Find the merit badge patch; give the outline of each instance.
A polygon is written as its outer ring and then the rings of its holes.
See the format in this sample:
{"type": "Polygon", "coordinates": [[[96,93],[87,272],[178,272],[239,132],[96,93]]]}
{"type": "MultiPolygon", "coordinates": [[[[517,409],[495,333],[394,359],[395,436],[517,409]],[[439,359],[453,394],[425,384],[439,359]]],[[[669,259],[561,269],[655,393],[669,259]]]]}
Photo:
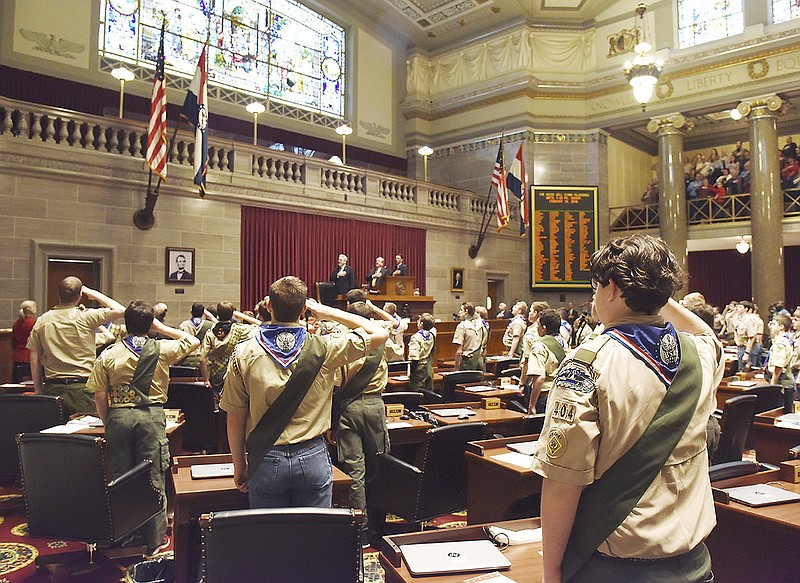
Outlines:
{"type": "Polygon", "coordinates": [[[580,393],[587,394],[593,392],[596,387],[593,375],[587,365],[577,361],[570,361],[567,365],[561,368],[558,372],[553,385],[560,387],[573,390],[580,393]]]}
{"type": "Polygon", "coordinates": [[[552,418],[562,420],[571,423],[574,421],[576,408],[574,404],[561,401],[555,401],[551,416],[552,418]]]}
{"type": "Polygon", "coordinates": [[[567,443],[566,437],[563,431],[559,429],[552,429],[548,432],[546,453],[549,458],[558,458],[566,451],[567,443]]]}

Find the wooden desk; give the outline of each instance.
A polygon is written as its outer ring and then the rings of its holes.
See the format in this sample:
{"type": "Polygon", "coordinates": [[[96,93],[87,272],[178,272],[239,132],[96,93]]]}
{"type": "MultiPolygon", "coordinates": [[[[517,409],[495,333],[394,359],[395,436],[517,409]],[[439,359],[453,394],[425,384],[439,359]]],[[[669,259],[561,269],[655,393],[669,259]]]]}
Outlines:
{"type": "Polygon", "coordinates": [[[394,455],[396,446],[409,445],[415,445],[423,442],[427,431],[434,427],[429,423],[417,419],[412,418],[405,420],[388,420],[391,451],[394,455]],[[392,423],[410,424],[410,427],[391,427],[392,423]]]}
{"type": "MultiPolygon", "coordinates": [[[[468,526],[466,527],[384,536],[379,560],[385,571],[385,583],[412,583],[422,581],[426,583],[461,583],[466,579],[481,573],[418,577],[411,576],[401,556],[399,545],[432,542],[443,542],[486,539],[481,526],[468,526]]],[[[510,546],[504,553],[513,565],[510,569],[501,573],[518,583],[540,583],[543,575],[542,557],[541,553],[542,547],[541,542],[510,546]]],[[[503,522],[497,525],[513,531],[540,527],[539,519],[523,519],[503,522]]]]}
{"type": "MultiPolygon", "coordinates": [[[[541,493],[542,478],[530,469],[491,458],[500,454],[511,453],[508,444],[537,440],[538,435],[526,435],[507,438],[470,442],[465,453],[468,470],[467,514],[468,524],[477,524],[519,518],[524,509],[515,508],[521,501],[541,493]]],[[[534,514],[535,509],[532,502],[530,514],[534,514]]]]}
{"type": "Polygon", "coordinates": [[[488,433],[500,433],[507,436],[518,435],[522,433],[524,420],[529,416],[521,413],[503,408],[490,410],[483,409],[480,402],[462,402],[460,403],[451,403],[422,405],[421,408],[432,413],[441,425],[452,425],[461,423],[482,422],[487,424],[488,433]],[[454,408],[467,408],[475,411],[476,415],[470,415],[468,419],[459,419],[455,417],[444,417],[436,415],[436,411],[440,409],[451,409],[454,408]]]}
{"type": "Polygon", "coordinates": [[[499,363],[509,361],[512,363],[508,368],[518,367],[520,359],[515,357],[513,358],[509,358],[506,353],[501,355],[487,356],[485,359],[486,372],[493,374],[496,374],[496,368],[499,363]]]}
{"type": "Polygon", "coordinates": [[[720,383],[717,388],[716,394],[717,406],[720,410],[724,410],[726,401],[732,397],[741,395],[750,389],[760,386],[765,386],[771,384],[764,379],[751,378],[744,382],[756,383],[750,387],[732,386],[730,382],[736,382],[733,377],[725,377],[720,383]]]}
{"type": "MultiPolygon", "coordinates": [[[[190,466],[199,463],[223,463],[232,461],[229,453],[206,456],[182,456],[175,458],[172,470],[172,491],[174,515],[173,530],[176,583],[188,583],[197,579],[189,576],[189,537],[191,526],[201,514],[214,511],[245,509],[249,507],[247,494],[242,493],[234,487],[233,479],[229,477],[195,480],[191,478],[190,466]]],[[[333,466],[333,506],[349,507],[348,494],[352,480],[337,468],[333,466]]]]}
{"type": "MultiPolygon", "coordinates": [[[[181,421],[176,425],[167,427],[166,433],[169,443],[169,451],[171,457],[182,455],[184,453],[183,446],[183,434],[185,421],[181,421]]],[[[87,427],[76,432],[77,434],[88,435],[99,437],[105,437],[105,429],[103,425],[98,427],[87,427]]]]}
{"type": "MultiPolygon", "coordinates": [[[[732,501],[728,504],[715,502],[717,525],[706,541],[712,557],[713,572],[720,583],[749,583],[755,581],[774,583],[795,583],[800,580],[800,562],[797,558],[797,550],[800,546],[800,502],[755,508],[732,501]]],[[[778,480],[778,470],[713,483],[715,488],[725,488],[778,480]]],[[[786,489],[800,493],[800,484],[781,483],[786,489]]]]}
{"type": "MultiPolygon", "coordinates": [[[[409,381],[408,376],[404,373],[398,373],[388,377],[386,392],[394,392],[409,391],[409,381]]],[[[440,373],[434,373],[433,377],[434,389],[440,389],[443,377],[440,373]]]]}
{"type": "Polygon", "coordinates": [[[34,390],[32,381],[27,382],[18,383],[5,383],[0,386],[0,394],[20,394],[29,392],[33,394],[34,390]]]}
{"type": "Polygon", "coordinates": [[[755,438],[756,456],[758,461],[777,465],[782,461],[789,459],[789,449],[800,443],[800,429],[791,428],[775,427],[775,419],[784,414],[781,407],[755,415],[751,431],[755,438]]]}
{"type": "Polygon", "coordinates": [[[513,385],[497,386],[491,390],[476,392],[468,390],[469,387],[476,387],[489,386],[490,383],[480,382],[482,383],[475,383],[457,384],[455,390],[455,397],[457,402],[473,401],[476,399],[481,399],[491,397],[497,397],[506,404],[512,400],[517,400],[521,401],[522,395],[519,385],[513,385]]]}

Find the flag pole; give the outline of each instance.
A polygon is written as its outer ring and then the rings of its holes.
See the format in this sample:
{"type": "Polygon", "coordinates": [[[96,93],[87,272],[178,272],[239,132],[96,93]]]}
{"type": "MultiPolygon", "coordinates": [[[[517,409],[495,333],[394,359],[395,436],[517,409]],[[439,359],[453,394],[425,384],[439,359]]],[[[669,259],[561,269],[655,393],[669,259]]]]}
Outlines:
{"type": "MultiPolygon", "coordinates": [[[[486,203],[481,221],[481,225],[476,243],[469,246],[468,251],[469,257],[473,259],[476,258],[485,238],[488,227],[490,222],[487,218],[489,209],[493,185],[490,180],[490,184],[487,192],[486,203]]],[[[504,129],[502,129],[499,148],[502,148],[504,137],[504,129]]]]}

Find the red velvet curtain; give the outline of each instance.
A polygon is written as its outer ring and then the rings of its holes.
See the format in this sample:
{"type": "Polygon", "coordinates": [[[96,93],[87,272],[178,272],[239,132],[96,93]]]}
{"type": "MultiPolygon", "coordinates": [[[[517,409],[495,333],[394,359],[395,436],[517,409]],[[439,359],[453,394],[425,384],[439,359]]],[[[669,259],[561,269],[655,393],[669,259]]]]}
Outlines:
{"type": "Polygon", "coordinates": [[[357,281],[361,283],[373,267],[376,256],[385,257],[387,267],[392,268],[396,253],[401,254],[422,295],[425,295],[426,251],[426,230],[422,229],[311,214],[242,206],[241,219],[241,309],[249,309],[267,294],[269,285],[278,278],[293,274],[308,284],[310,297],[314,292],[314,281],[329,281],[330,275],[337,264],[338,254],[344,253],[355,270],[357,281]]]}

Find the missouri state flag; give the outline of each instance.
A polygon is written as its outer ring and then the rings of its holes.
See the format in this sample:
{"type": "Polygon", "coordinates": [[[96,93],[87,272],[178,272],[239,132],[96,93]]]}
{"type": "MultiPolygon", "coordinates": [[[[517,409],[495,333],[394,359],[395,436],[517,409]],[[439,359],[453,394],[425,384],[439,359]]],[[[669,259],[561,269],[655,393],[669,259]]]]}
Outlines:
{"type": "Polygon", "coordinates": [[[519,200],[520,210],[520,235],[524,236],[529,225],[526,176],[525,171],[523,151],[523,144],[520,144],[518,151],[507,173],[506,182],[508,191],[519,200]]]}
{"type": "Polygon", "coordinates": [[[208,78],[207,74],[206,45],[203,50],[183,105],[182,115],[195,127],[194,170],[194,182],[198,188],[201,198],[205,196],[206,190],[206,179],[208,159],[208,141],[207,130],[208,120],[207,97],[207,84],[208,78]]]}

